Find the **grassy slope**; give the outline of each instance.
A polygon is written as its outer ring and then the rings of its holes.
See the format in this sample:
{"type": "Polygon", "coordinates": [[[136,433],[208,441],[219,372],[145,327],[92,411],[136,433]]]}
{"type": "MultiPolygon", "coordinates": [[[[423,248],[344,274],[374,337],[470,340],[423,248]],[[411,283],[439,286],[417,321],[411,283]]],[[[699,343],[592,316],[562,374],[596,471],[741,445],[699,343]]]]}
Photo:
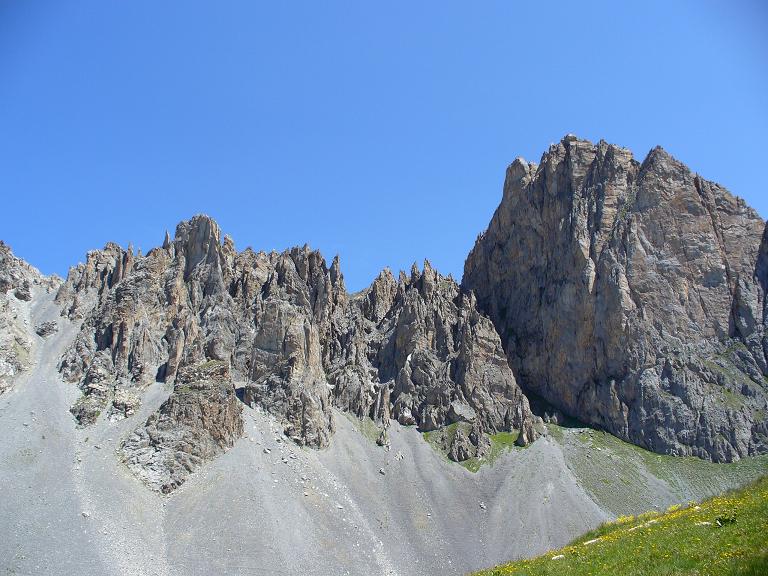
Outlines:
{"type": "Polygon", "coordinates": [[[548,434],[562,446],[568,467],[572,470],[582,485],[602,508],[616,516],[631,514],[646,510],[662,510],[671,504],[719,494],[733,487],[743,485],[768,473],[768,456],[746,458],[732,464],[716,464],[694,457],[680,457],[656,454],[625,442],[607,433],[583,428],[564,428],[548,425],[548,434]]]}
{"type": "Polygon", "coordinates": [[[521,575],[595,576],[620,574],[624,576],[711,575],[768,575],[768,478],[764,478],[747,487],[685,508],[672,507],[665,513],[652,512],[636,517],[624,517],[590,532],[563,548],[533,559],[520,561],[479,573],[484,576],[521,575]]]}
{"type": "Polygon", "coordinates": [[[350,421],[365,438],[375,443],[379,437],[381,430],[373,420],[367,417],[363,418],[359,418],[348,412],[343,412],[344,416],[350,421]]]}

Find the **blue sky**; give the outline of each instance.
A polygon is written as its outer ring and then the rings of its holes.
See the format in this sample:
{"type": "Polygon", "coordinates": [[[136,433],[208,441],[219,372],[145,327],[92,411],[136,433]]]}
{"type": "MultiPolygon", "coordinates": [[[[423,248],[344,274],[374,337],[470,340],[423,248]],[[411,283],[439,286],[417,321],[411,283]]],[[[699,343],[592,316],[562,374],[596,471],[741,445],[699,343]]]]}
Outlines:
{"type": "Polygon", "coordinates": [[[640,159],[658,143],[707,178],[718,181],[768,216],[765,176],[768,121],[768,10],[763,2],[660,1],[616,2],[338,2],[54,1],[8,0],[0,3],[0,237],[43,272],[63,274],[89,250],[111,240],[148,249],[162,242],[164,230],[200,211],[213,215],[239,248],[278,249],[308,243],[330,257],[339,252],[349,290],[363,289],[383,267],[404,268],[426,257],[442,272],[461,277],[464,258],[500,200],[505,168],[518,154],[532,160],[567,133],[627,145],[640,159]]]}

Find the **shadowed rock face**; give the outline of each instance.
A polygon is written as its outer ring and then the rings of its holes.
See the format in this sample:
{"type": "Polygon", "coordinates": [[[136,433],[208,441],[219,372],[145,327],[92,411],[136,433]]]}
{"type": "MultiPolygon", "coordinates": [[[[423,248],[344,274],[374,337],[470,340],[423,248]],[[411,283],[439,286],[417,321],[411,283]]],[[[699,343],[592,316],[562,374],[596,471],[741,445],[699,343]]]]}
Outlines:
{"type": "Polygon", "coordinates": [[[538,166],[519,159],[508,167],[503,198],[486,232],[479,237],[466,262],[462,287],[475,292],[480,309],[492,318],[520,384],[569,414],[652,450],[728,461],[768,450],[765,334],[766,244],[763,220],[750,208],[716,184],[704,180],[658,147],[640,165],[627,150],[602,142],[595,144],[568,136],[547,151],[538,166]]]}
{"type": "Polygon", "coordinates": [[[79,384],[85,395],[71,408],[81,425],[89,425],[106,409],[110,418],[122,418],[136,409],[144,385],[157,379],[176,383],[181,369],[208,361],[220,361],[230,368],[233,380],[242,383],[244,401],[270,412],[283,422],[285,434],[301,445],[326,447],[334,430],[331,406],[372,418],[381,424],[381,443],[386,443],[389,417],[429,430],[459,420],[477,423],[479,443],[486,431],[521,429],[521,444],[536,438],[527,401],[515,381],[492,323],[478,312],[473,296],[462,293],[455,281],[441,277],[426,263],[423,273],[414,268],[411,276],[396,280],[385,270],[369,289],[353,299],[347,295],[338,259],[328,266],[321,254],[306,247],[268,254],[248,249],[238,253],[229,238],[222,240],[217,224],[207,217],[199,216],[178,225],[175,237],[142,257],[110,243],[104,250],[89,253],[86,264],[73,268],[57,296],[63,315],[83,321],[80,333],[60,361],[60,372],[69,380],[79,384]]]}
{"type": "Polygon", "coordinates": [[[164,493],[169,493],[181,485],[189,475],[206,462],[230,448],[243,433],[242,405],[236,397],[226,363],[219,361],[211,361],[204,364],[184,368],[180,371],[171,395],[154,414],[127,439],[123,443],[120,448],[125,462],[134,473],[151,487],[164,493]]]}

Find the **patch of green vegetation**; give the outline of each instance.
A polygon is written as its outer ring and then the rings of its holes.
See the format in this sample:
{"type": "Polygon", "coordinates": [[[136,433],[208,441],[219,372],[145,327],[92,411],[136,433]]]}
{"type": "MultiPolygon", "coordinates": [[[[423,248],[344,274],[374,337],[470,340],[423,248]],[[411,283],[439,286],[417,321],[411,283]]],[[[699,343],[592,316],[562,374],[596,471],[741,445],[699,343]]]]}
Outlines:
{"type": "Polygon", "coordinates": [[[486,458],[478,458],[474,457],[460,463],[460,464],[473,473],[479,471],[482,465],[486,464],[491,465],[503,454],[516,448],[515,443],[519,435],[519,431],[514,431],[510,432],[500,432],[495,434],[489,435],[491,442],[491,452],[486,458]]]}
{"type": "Polygon", "coordinates": [[[478,472],[485,460],[476,458],[477,457],[472,457],[464,461],[457,463],[459,464],[471,472],[474,473],[478,472]]]}
{"type": "Polygon", "coordinates": [[[365,438],[374,442],[378,440],[381,430],[370,417],[359,418],[348,412],[344,412],[346,417],[365,438]]]}
{"type": "Polygon", "coordinates": [[[515,443],[518,439],[519,435],[519,430],[514,430],[509,432],[504,431],[489,435],[494,446],[501,450],[509,450],[516,447],[515,443]]]}
{"type": "MultiPolygon", "coordinates": [[[[732,345],[726,352],[718,356],[718,361],[705,360],[704,364],[711,373],[719,375],[722,382],[730,383],[739,386],[745,384],[749,385],[752,381],[749,377],[735,366],[730,356],[735,350],[739,349],[739,345],[732,345]]],[[[713,386],[713,393],[720,391],[724,406],[733,410],[740,410],[745,404],[745,398],[737,392],[723,385],[724,386],[713,386]]]]}
{"type": "Polygon", "coordinates": [[[729,356],[736,352],[742,352],[749,353],[747,346],[741,341],[736,339],[732,339],[727,345],[721,357],[724,356],[729,356]]]}
{"type": "MultiPolygon", "coordinates": [[[[508,432],[500,432],[489,435],[491,443],[491,452],[487,457],[481,458],[473,457],[458,463],[469,471],[475,473],[484,465],[492,465],[503,453],[517,448],[515,443],[519,435],[519,431],[515,430],[508,432]]],[[[463,423],[454,423],[443,428],[423,433],[423,437],[430,445],[434,449],[449,461],[448,452],[457,432],[461,428],[468,436],[472,428],[470,424],[462,422],[463,423]]]]}
{"type": "Polygon", "coordinates": [[[595,576],[621,574],[625,576],[666,576],[670,575],[695,576],[750,574],[768,574],[768,483],[768,478],[763,478],[746,488],[706,500],[700,504],[687,507],[673,506],[665,512],[623,517],[586,534],[565,547],[532,559],[519,561],[478,573],[478,576],[504,576],[511,575],[542,576],[546,575],[595,576]]]}
{"type": "Polygon", "coordinates": [[[448,451],[460,426],[465,433],[469,434],[471,428],[469,424],[456,422],[442,428],[425,432],[421,435],[430,446],[447,459],[448,451]]]}
{"type": "Polygon", "coordinates": [[[555,439],[560,445],[564,442],[565,434],[563,429],[561,426],[554,424],[547,424],[546,427],[548,435],[555,439]]]}
{"type": "Polygon", "coordinates": [[[713,463],[693,456],[683,457],[657,454],[631,444],[624,443],[619,440],[615,439],[641,458],[645,467],[657,477],[673,485],[679,484],[681,480],[685,480],[687,484],[697,479],[710,483],[722,480],[733,482],[746,478],[750,480],[768,473],[768,456],[745,458],[730,464],[723,464],[713,463]]]}
{"type": "Polygon", "coordinates": [[[13,355],[15,358],[19,370],[26,370],[30,362],[30,352],[28,348],[21,342],[15,338],[12,344],[13,355]]]}
{"type": "Polygon", "coordinates": [[[592,441],[592,437],[594,433],[592,430],[586,431],[586,430],[576,435],[576,437],[581,443],[586,444],[591,443],[592,441]]]}
{"type": "Polygon", "coordinates": [[[727,388],[723,388],[722,393],[723,391],[724,402],[725,406],[733,410],[739,410],[745,406],[745,400],[743,396],[727,388]]]}

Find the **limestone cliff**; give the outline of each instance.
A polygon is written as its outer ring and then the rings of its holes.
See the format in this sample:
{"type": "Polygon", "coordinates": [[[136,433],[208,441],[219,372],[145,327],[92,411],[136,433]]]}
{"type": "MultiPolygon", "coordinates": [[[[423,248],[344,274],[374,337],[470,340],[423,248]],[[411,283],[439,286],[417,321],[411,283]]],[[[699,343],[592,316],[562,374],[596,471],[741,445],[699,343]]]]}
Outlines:
{"type": "Polygon", "coordinates": [[[485,233],[480,236],[466,261],[462,287],[475,293],[481,310],[492,318],[521,386],[571,415],[652,450],[729,461],[768,450],[766,333],[765,328],[766,251],[765,224],[755,211],[720,186],[702,178],[658,147],[639,164],[628,150],[601,141],[596,144],[568,136],[547,151],[538,165],[517,158],[507,171],[502,200],[485,233]]]}

